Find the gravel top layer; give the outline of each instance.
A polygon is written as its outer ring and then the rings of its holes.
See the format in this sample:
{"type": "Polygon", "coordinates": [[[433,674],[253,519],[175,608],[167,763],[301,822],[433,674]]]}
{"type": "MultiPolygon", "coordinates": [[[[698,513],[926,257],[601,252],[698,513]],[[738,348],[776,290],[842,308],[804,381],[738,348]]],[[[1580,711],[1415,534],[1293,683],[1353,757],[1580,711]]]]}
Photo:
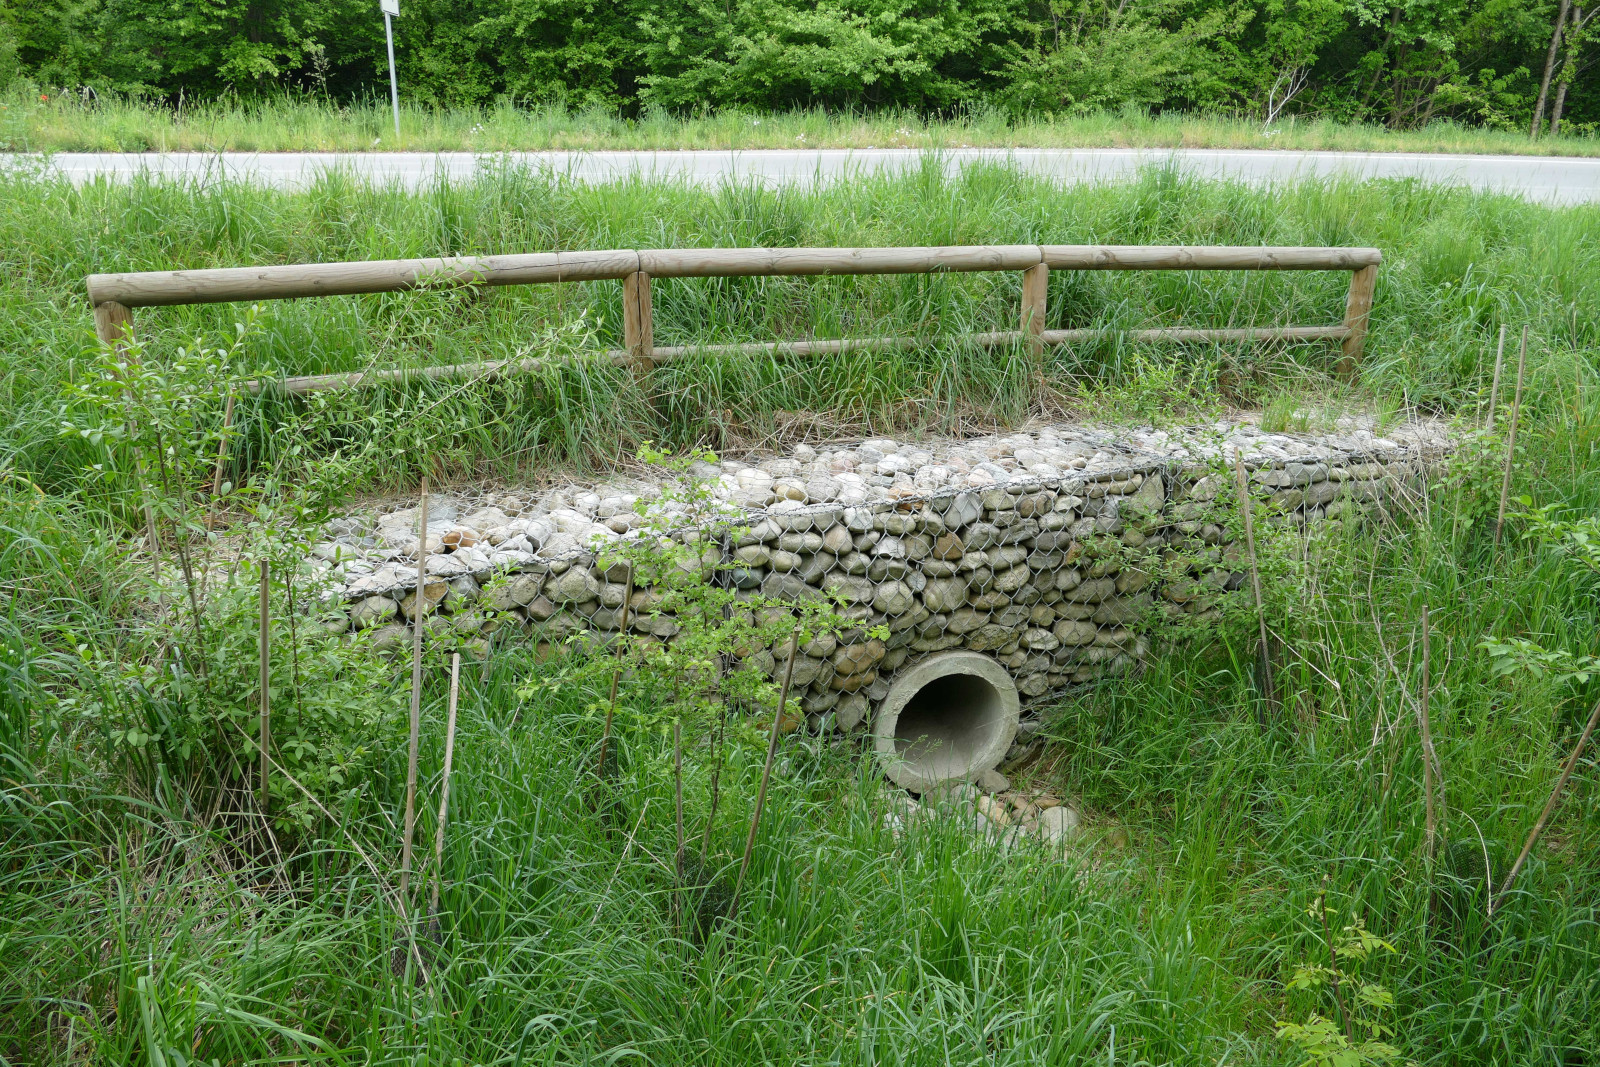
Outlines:
{"type": "MultiPolygon", "coordinates": [[[[1380,433],[1374,416],[1343,416],[1324,433],[1265,432],[1253,414],[1177,428],[1116,428],[1070,423],[1043,423],[1009,433],[966,438],[906,441],[884,438],[796,446],[784,455],[760,454],[695,466],[694,474],[716,482],[714,496],[733,505],[761,509],[788,499],[804,504],[861,504],[933,495],[942,491],[999,486],[1018,481],[1053,480],[1077,474],[1089,477],[1155,465],[1198,464],[1240,453],[1249,467],[1410,450],[1437,452],[1449,447],[1449,425],[1438,419],[1416,419],[1387,425],[1380,433]]],[[[469,487],[430,496],[430,526],[453,527],[479,511],[492,508],[511,518],[573,510],[600,521],[631,510],[636,499],[655,496],[660,479],[616,474],[603,481],[534,491],[469,487]]],[[[342,541],[377,523],[415,522],[415,497],[384,500],[336,521],[329,533],[342,541]]]]}
{"type": "MultiPolygon", "coordinates": [[[[1250,468],[1410,452],[1434,455],[1449,448],[1449,426],[1440,420],[1416,419],[1380,426],[1373,416],[1347,416],[1328,422],[1323,433],[1264,432],[1257,416],[1245,415],[1179,428],[1113,427],[1043,422],[1014,432],[959,439],[904,441],[885,438],[792,447],[788,452],[695,464],[693,471],[731,511],[753,514],[903,502],[954,492],[1115,477],[1118,472],[1206,464],[1239,453],[1250,468]]],[[[429,552],[461,552],[470,545],[501,564],[567,557],[629,535],[643,523],[637,504],[659,495],[661,479],[614,475],[603,482],[536,490],[468,488],[429,495],[429,552]]],[[[350,584],[378,567],[417,557],[416,497],[384,501],[334,520],[314,552],[350,584]]]]}

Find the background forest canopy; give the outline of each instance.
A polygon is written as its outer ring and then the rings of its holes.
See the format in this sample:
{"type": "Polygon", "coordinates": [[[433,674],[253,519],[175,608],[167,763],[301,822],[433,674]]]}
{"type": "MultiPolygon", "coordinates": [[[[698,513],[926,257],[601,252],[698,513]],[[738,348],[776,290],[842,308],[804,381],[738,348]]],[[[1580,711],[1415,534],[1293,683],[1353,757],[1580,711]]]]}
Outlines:
{"type": "MultiPolygon", "coordinates": [[[[402,92],[408,100],[443,107],[510,101],[637,112],[642,109],[906,108],[928,113],[994,108],[1014,115],[1131,109],[1316,116],[1408,128],[1444,118],[1487,127],[1527,129],[1535,112],[1561,108],[1566,131],[1592,134],[1600,120],[1600,0],[1585,6],[1564,0],[664,0],[406,0],[395,28],[402,92]]],[[[383,28],[375,0],[0,0],[0,87],[10,83],[147,96],[169,102],[303,92],[349,101],[385,88],[383,28]]]]}

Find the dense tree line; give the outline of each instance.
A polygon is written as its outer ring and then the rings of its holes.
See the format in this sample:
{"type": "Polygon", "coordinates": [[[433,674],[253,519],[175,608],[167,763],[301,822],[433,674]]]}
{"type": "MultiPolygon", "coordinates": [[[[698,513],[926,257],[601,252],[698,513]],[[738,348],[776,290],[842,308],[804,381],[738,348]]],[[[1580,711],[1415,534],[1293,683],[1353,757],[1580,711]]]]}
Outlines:
{"type": "MultiPolygon", "coordinates": [[[[1600,121],[1600,1],[1544,0],[405,0],[396,39],[407,97],[445,105],[505,99],[615,107],[871,108],[898,106],[930,110],[993,106],[1016,112],[1070,112],[1123,107],[1320,115],[1406,127],[1441,118],[1523,129],[1559,108],[1569,130],[1600,121]]],[[[0,0],[0,80],[189,98],[295,89],[348,97],[383,87],[383,35],[376,0],[0,0]]]]}

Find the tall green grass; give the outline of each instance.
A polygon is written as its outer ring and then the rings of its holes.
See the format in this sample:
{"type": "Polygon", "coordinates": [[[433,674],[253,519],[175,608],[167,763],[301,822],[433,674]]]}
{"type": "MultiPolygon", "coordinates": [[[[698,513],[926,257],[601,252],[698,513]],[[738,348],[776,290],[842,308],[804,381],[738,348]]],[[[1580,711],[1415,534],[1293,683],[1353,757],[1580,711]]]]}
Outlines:
{"type": "MultiPolygon", "coordinates": [[[[1418,518],[1317,546],[1297,581],[1269,590],[1269,621],[1283,640],[1284,714],[1261,726],[1247,638],[1176,650],[1139,677],[1076,693],[1050,711],[1051,749],[1017,779],[1083,800],[1089,843],[1062,858],[978,841],[956,820],[915,824],[898,839],[884,820],[892,805],[857,746],[787,742],[736,926],[701,935],[672,923],[670,743],[650,716],[656,693],[624,684],[619,820],[607,827],[582,772],[599,738],[598,694],[564,681],[563,664],[511,651],[465,671],[438,946],[425,984],[394,975],[392,903],[406,762],[400,745],[275,851],[238,797],[169,753],[131,759],[108,738],[94,701],[124,699],[167,643],[124,518],[61,425],[66,384],[86,372],[91,333],[80,279],[90,271],[462,252],[684,244],[1072,241],[1379,244],[1387,255],[1358,403],[1476,420],[1500,322],[1534,327],[1513,491],[1574,517],[1600,512],[1595,208],[1558,210],[1407,183],[1258,190],[1190,183],[1156,172],[1134,187],[1066,189],[986,169],[810,191],[635,185],[590,189],[519,171],[414,195],[331,179],[300,195],[230,187],[70,186],[12,178],[0,185],[0,312],[6,327],[0,423],[0,1053],[9,1063],[835,1063],[1290,1064],[1272,1024],[1314,1009],[1283,983],[1321,944],[1306,908],[1324,884],[1338,919],[1360,918],[1397,947],[1374,974],[1397,994],[1396,1041],[1417,1063],[1576,1066],[1600,1048],[1600,791],[1592,751],[1506,907],[1489,921],[1469,857],[1487,851],[1497,877],[1531,825],[1600,685],[1494,675],[1477,642],[1520,635],[1578,654],[1600,654],[1600,581],[1551,546],[1490,534],[1499,486],[1498,447],[1431,489],[1418,518]],[[1424,859],[1420,760],[1416,740],[1417,622],[1423,603],[1433,610],[1433,713],[1451,844],[1435,870],[1424,859]]],[[[401,490],[430,456],[435,474],[532,478],[627,457],[641,440],[728,445],[835,430],[928,433],[1095,402],[1164,418],[1290,394],[1300,405],[1333,403],[1328,348],[1143,350],[1110,342],[1059,352],[1044,383],[1018,355],[934,344],[926,351],[825,361],[684,361],[641,380],[583,363],[526,383],[382,390],[294,407],[274,397],[240,408],[251,438],[235,473],[298,470],[292,449],[385,434],[403,453],[359,487],[401,490]]],[[[282,374],[616,344],[617,285],[292,302],[263,308],[251,370],[282,374]]],[[[1016,278],[678,282],[657,287],[657,337],[670,341],[1004,327],[1015,314],[1016,278]]],[[[1063,324],[1334,322],[1343,306],[1340,276],[1061,276],[1050,294],[1063,324]]],[[[736,732],[706,863],[735,867],[760,773],[760,740],[736,732]]],[[[421,854],[428,854],[441,760],[445,664],[427,666],[421,854]]],[[[140,312],[148,359],[195,331],[229,333],[237,308],[140,312]]],[[[690,737],[686,793],[691,834],[709,817],[710,755],[690,737]]],[[[404,720],[404,696],[374,685],[369,704],[404,720]]],[[[140,713],[183,713],[152,697],[140,713]]]]}
{"type": "Polygon", "coordinates": [[[684,116],[651,109],[632,119],[613,111],[502,104],[444,109],[402,104],[401,136],[396,140],[388,98],[342,104],[302,95],[186,104],[180,109],[123,98],[83,99],[73,94],[14,90],[0,100],[0,150],[132,152],[155,151],[513,151],[518,150],[1055,147],[1288,149],[1592,156],[1600,153],[1600,143],[1592,133],[1532,141],[1518,133],[1439,121],[1417,130],[1396,131],[1380,126],[1291,117],[1266,127],[1258,120],[1216,115],[1149,114],[1142,111],[1014,118],[999,110],[980,109],[940,119],[900,110],[859,113],[807,110],[773,113],[731,111],[684,116]]]}
{"type": "MultiPolygon", "coordinates": [[[[1411,183],[1311,183],[1270,190],[1197,182],[1157,169],[1129,186],[1063,188],[998,167],[975,167],[949,179],[931,164],[917,175],[809,189],[631,183],[594,188],[509,166],[469,184],[442,184],[417,195],[330,175],[308,192],[158,183],[70,185],[13,175],[0,181],[0,306],[12,355],[0,369],[0,464],[54,492],[77,492],[87,457],[59,432],[61,386],[83,372],[91,339],[82,278],[92,272],[558,249],[719,245],[859,245],[1060,242],[1375,245],[1385,250],[1363,387],[1432,410],[1454,410],[1486,394],[1497,325],[1530,320],[1536,349],[1593,347],[1600,304],[1600,253],[1587,237],[1600,219],[1595,207],[1559,209],[1411,183]]],[[[729,448],[799,433],[918,432],[1006,422],[1067,402],[1087,382],[1123,376],[1145,356],[1115,339],[1056,350],[1044,381],[1018,353],[970,351],[952,339],[965,331],[1013,328],[1021,281],[1011,274],[871,278],[674,280],[654,286],[658,344],[916,333],[938,341],[919,351],[810,360],[764,357],[684,359],[639,379],[620,369],[574,359],[542,376],[318,396],[293,431],[323,448],[366,437],[391,443],[379,488],[396,488],[428,458],[445,477],[516,477],[557,464],[605,465],[634,453],[642,440],[729,448]]],[[[266,377],[575,352],[621,345],[620,284],[609,282],[272,303],[262,308],[241,376],[266,377]]],[[[1324,324],[1340,321],[1347,278],[1337,273],[1055,273],[1049,326],[1324,324]]],[[[1333,350],[1317,346],[1190,348],[1178,358],[1206,368],[1228,402],[1253,403],[1268,380],[1327,384],[1333,350]]],[[[231,338],[242,308],[220,305],[138,311],[138,329],[152,359],[193,337],[231,338]]],[[[289,402],[269,397],[243,402],[241,464],[282,458],[289,402]]]]}
{"type": "MultiPolygon", "coordinates": [[[[9,862],[0,871],[0,1050],[13,1062],[44,1063],[190,1061],[417,1063],[611,1062],[631,1056],[662,1063],[1291,1063],[1271,1024],[1312,1010],[1282,987],[1293,966],[1323,951],[1306,907],[1325,884],[1338,921],[1360,917],[1398,949],[1370,974],[1397,994],[1397,1043],[1419,1064],[1574,1064],[1597,1045],[1600,812],[1592,756],[1512,899],[1491,922],[1469,858],[1487,850],[1497,878],[1533,820],[1594,691],[1495,679],[1472,647],[1483,633],[1530,632],[1594,651],[1597,585],[1553,553],[1514,541],[1497,553],[1480,509],[1493,487],[1433,491],[1430,521],[1323,549],[1315,596],[1279,590],[1271,616],[1286,645],[1284,717],[1262,728],[1247,642],[1176,654],[1138,678],[1074,695],[1051,714],[1052,749],[1027,780],[1083,799],[1091,833],[1063,859],[1028,846],[1004,851],[955,818],[916,823],[898,839],[884,820],[893,807],[857,746],[787,743],[737,929],[717,927],[705,939],[672,923],[670,746],[655,728],[623,715],[622,813],[609,831],[582,779],[600,733],[594,692],[559,685],[531,699],[519,691],[529,677],[559,682],[561,665],[508,653],[466,676],[445,865],[440,948],[428,950],[429,985],[391,974],[395,914],[353,841],[392,879],[405,760],[399,745],[372,791],[344,799],[299,842],[289,863],[234,842],[246,830],[227,813],[185,812],[182,792],[161,777],[109,775],[70,751],[46,768],[71,775],[6,786],[0,817],[9,862]],[[1414,721],[1416,615],[1424,602],[1434,607],[1434,714],[1452,846],[1432,874],[1423,854],[1421,771],[1414,721]]],[[[1574,469],[1565,448],[1573,427],[1535,413],[1519,489],[1585,512],[1600,506],[1593,451],[1574,469]]],[[[712,869],[735,867],[760,771],[760,741],[734,747],[711,844],[712,869]]],[[[437,796],[445,665],[433,662],[425,711],[424,797],[437,796]]],[[[687,793],[691,836],[708,815],[708,753],[692,745],[687,793]]],[[[650,692],[624,686],[624,704],[648,715],[650,692]]],[[[1592,451],[1600,412],[1589,407],[1582,431],[1592,451]]]]}

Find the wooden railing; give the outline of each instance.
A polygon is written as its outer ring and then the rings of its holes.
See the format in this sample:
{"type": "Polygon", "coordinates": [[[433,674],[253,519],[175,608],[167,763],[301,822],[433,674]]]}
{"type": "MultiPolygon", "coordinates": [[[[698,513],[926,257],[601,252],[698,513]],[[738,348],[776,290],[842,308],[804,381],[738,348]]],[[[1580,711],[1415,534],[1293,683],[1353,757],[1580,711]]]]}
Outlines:
{"type": "MultiPolygon", "coordinates": [[[[1040,357],[1046,347],[1100,336],[1104,330],[1046,330],[1048,278],[1050,270],[1331,270],[1352,272],[1344,319],[1339,325],[1211,329],[1148,329],[1127,333],[1140,341],[1209,342],[1255,340],[1329,340],[1341,342],[1340,374],[1353,377],[1363,349],[1381,251],[1371,248],[1005,245],[860,248],[729,248],[589,251],[90,275],[87,281],[99,338],[111,345],[132,336],[132,308],[389,292],[445,286],[494,286],[620,280],[624,287],[624,349],[601,353],[603,357],[644,370],[689,352],[810,355],[836,354],[861,348],[905,348],[928,344],[928,338],[890,337],[671,347],[653,344],[650,283],[653,278],[887,274],[1018,271],[1023,274],[1019,330],[962,336],[966,342],[989,348],[1025,342],[1040,357]]],[[[495,377],[532,369],[544,361],[521,360],[298,377],[277,384],[293,394],[418,378],[495,377]]]]}

